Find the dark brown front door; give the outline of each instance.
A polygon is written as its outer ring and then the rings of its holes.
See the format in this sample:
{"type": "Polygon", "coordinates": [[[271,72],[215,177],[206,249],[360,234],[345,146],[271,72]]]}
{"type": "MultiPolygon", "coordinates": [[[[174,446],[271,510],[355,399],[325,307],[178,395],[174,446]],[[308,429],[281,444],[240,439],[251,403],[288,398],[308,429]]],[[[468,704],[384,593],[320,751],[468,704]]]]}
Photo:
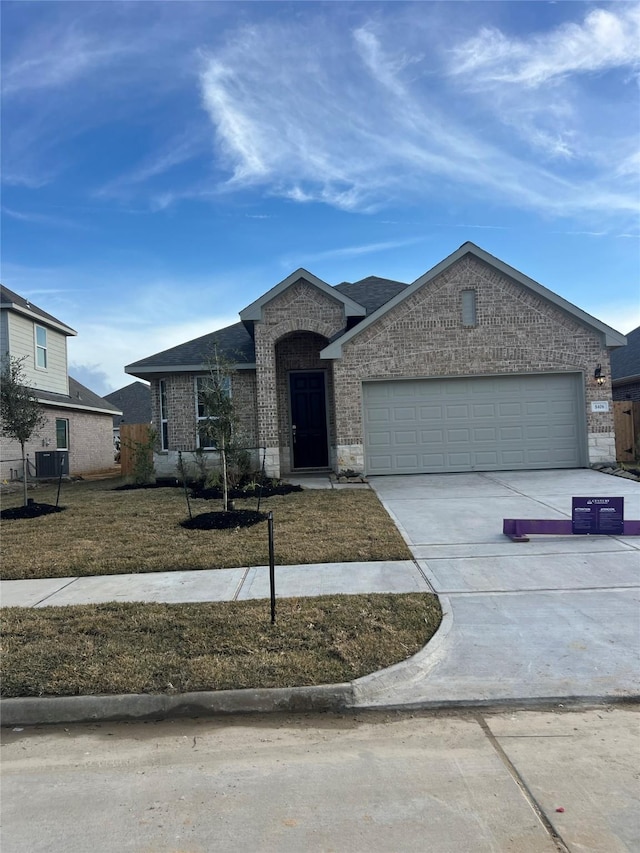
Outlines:
{"type": "Polygon", "coordinates": [[[293,468],[321,468],[328,466],[328,454],[325,385],[325,377],[323,372],[290,373],[291,424],[292,438],[293,468]]]}

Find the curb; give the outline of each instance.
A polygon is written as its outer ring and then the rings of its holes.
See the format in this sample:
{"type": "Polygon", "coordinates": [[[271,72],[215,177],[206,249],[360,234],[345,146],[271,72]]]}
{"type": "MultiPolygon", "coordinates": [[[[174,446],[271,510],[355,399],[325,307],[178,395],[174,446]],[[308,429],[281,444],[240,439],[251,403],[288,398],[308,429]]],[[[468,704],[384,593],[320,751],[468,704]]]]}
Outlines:
{"type": "Polygon", "coordinates": [[[424,700],[399,704],[371,705],[354,703],[353,685],[347,683],[315,687],[236,690],[228,691],[187,693],[174,696],[138,694],[111,696],[85,696],[41,698],[31,697],[0,700],[1,727],[118,722],[137,722],[221,716],[234,714],[331,712],[335,713],[402,712],[447,712],[472,711],[493,712],[539,710],[563,711],[622,705],[640,705],[640,694],[600,696],[587,695],[453,700],[424,700]]]}
{"type": "Polygon", "coordinates": [[[312,712],[345,711],[353,706],[353,689],[350,683],[290,688],[274,688],[194,692],[174,695],[158,694],[129,694],[113,696],[31,697],[8,698],[0,701],[0,715],[2,727],[49,724],[154,720],[187,717],[203,717],[230,714],[284,712],[312,712]]]}

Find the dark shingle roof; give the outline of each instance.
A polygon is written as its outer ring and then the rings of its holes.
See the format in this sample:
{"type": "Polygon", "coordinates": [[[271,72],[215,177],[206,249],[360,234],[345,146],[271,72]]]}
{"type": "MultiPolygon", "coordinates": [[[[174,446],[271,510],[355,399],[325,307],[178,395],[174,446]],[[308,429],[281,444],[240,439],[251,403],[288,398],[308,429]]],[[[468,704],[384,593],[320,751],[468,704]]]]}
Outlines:
{"type": "Polygon", "coordinates": [[[126,366],[125,371],[136,376],[136,371],[141,369],[146,373],[152,372],[155,367],[160,371],[164,368],[174,368],[185,366],[192,368],[203,367],[217,345],[221,355],[235,363],[255,363],[254,343],[243,323],[237,323],[230,326],[145,358],[126,366]]]}
{"type": "Polygon", "coordinates": [[[68,395],[45,391],[38,389],[34,389],[34,394],[40,400],[55,404],[79,406],[85,409],[101,410],[115,414],[119,412],[118,407],[99,396],[70,376],[69,377],[69,393],[68,395]]]}
{"type": "Polygon", "coordinates": [[[408,286],[406,283],[382,278],[375,276],[371,276],[353,283],[346,282],[336,285],[336,289],[366,308],[368,314],[372,313],[408,286]]]}
{"type": "Polygon", "coordinates": [[[75,330],[53,316],[49,314],[20,295],[12,291],[4,285],[0,285],[0,307],[7,308],[13,307],[25,309],[42,318],[43,320],[68,329],[69,334],[75,334],[75,330]]]}
{"type": "MultiPolygon", "coordinates": [[[[243,323],[236,324],[216,331],[140,360],[126,366],[125,371],[133,375],[147,375],[169,369],[175,370],[181,368],[193,370],[203,367],[213,351],[214,344],[218,346],[222,355],[237,364],[255,364],[255,349],[253,339],[243,323]]],[[[344,282],[334,287],[342,294],[360,304],[370,314],[409,285],[404,283],[374,276],[370,276],[357,282],[344,282]]]]}
{"type": "Polygon", "coordinates": [[[640,325],[626,336],[628,345],[611,350],[611,372],[613,380],[619,380],[627,377],[640,375],[640,325]]]}
{"type": "Polygon", "coordinates": [[[105,395],[105,399],[121,410],[122,414],[114,416],[114,427],[118,427],[122,423],[132,424],[147,423],[151,422],[151,398],[149,386],[142,382],[136,381],[120,389],[105,395]]]}
{"type": "MultiPolygon", "coordinates": [[[[254,364],[256,359],[254,342],[244,323],[234,323],[233,325],[177,346],[127,365],[124,370],[136,377],[139,371],[144,375],[170,369],[186,368],[193,370],[204,365],[215,344],[219,347],[221,354],[237,364],[254,364]]],[[[358,303],[370,314],[409,285],[402,282],[372,275],[355,282],[344,281],[336,286],[336,290],[358,303]]]]}

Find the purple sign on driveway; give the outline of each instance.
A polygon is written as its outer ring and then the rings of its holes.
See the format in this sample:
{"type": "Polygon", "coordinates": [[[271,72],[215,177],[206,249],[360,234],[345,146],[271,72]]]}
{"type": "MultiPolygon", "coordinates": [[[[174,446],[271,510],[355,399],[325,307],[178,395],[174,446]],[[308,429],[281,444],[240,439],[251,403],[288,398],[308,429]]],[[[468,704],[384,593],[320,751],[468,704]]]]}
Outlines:
{"type": "Polygon", "coordinates": [[[624,497],[573,497],[572,502],[572,533],[579,534],[619,535],[624,534],[624,497]]]}

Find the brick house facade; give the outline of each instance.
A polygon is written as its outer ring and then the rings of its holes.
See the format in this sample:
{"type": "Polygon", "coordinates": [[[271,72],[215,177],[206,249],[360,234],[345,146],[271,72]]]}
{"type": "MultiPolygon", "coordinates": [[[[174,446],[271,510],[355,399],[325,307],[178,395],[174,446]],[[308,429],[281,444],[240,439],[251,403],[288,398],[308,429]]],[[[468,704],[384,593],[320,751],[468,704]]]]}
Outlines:
{"type": "Polygon", "coordinates": [[[157,471],[174,471],[177,451],[193,451],[197,442],[196,376],[203,375],[207,352],[215,345],[237,354],[231,392],[243,425],[243,440],[271,475],[321,468],[372,473],[430,472],[543,467],[578,467],[615,459],[610,360],[610,350],[625,345],[625,337],[474,245],[467,243],[411,285],[373,277],[332,287],[306,271],[297,270],[241,312],[241,323],[127,366],[126,372],[151,382],[153,422],[167,421],[168,445],[156,455],[157,471]],[[595,369],[599,366],[605,384],[596,382],[595,369]],[[167,411],[161,413],[161,386],[167,411]]]}

